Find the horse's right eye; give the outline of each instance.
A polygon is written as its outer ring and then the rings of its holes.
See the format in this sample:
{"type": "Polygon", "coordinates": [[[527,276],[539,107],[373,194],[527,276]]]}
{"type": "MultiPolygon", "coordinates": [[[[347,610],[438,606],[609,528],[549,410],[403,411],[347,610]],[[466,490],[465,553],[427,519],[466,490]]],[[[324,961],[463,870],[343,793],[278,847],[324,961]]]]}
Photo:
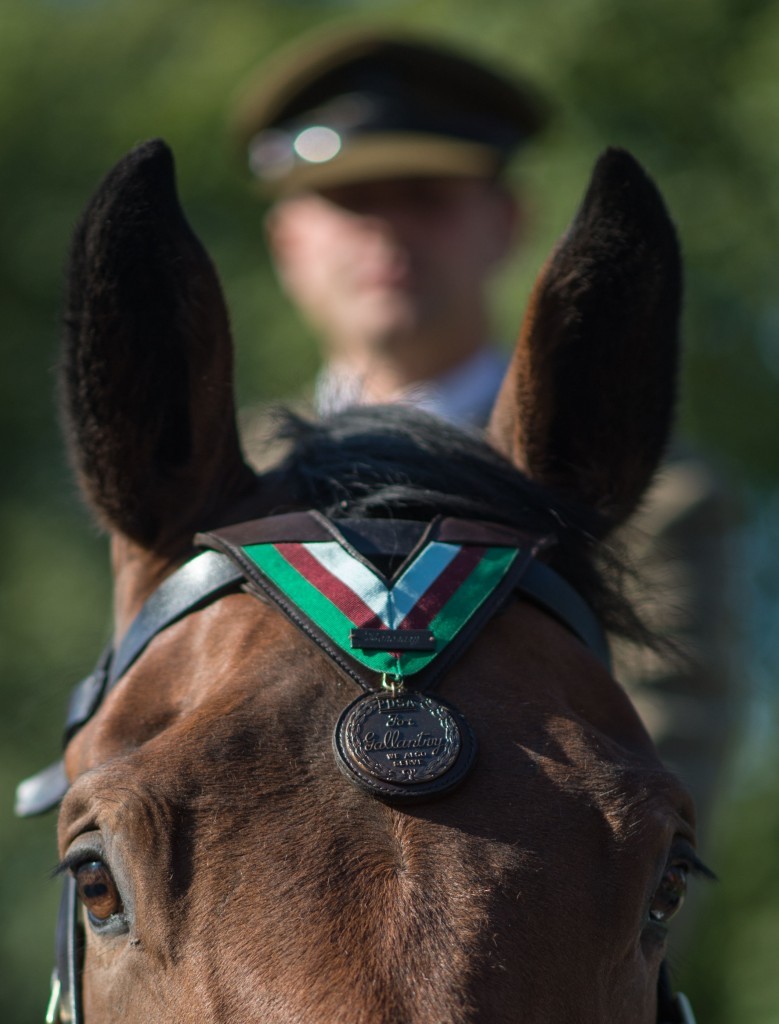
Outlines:
{"type": "Polygon", "coordinates": [[[88,860],[72,869],[79,897],[93,922],[98,925],[105,923],[123,912],[123,904],[115,882],[107,866],[101,860],[88,860]]]}
{"type": "Polygon", "coordinates": [[[650,918],[656,923],[665,925],[676,915],[683,905],[687,889],[689,866],[682,863],[672,862],[667,867],[652,901],[649,913],[650,918]]]}

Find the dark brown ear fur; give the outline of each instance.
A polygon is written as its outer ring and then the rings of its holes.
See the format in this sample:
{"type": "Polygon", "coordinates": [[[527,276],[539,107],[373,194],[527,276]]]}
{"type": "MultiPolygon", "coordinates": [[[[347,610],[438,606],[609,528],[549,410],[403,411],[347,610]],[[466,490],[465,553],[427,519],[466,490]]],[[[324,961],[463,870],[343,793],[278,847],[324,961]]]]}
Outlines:
{"type": "Polygon", "coordinates": [[[612,525],[623,520],[637,506],[665,449],[670,431],[675,393],[681,285],[680,256],[674,230],[656,187],[629,153],[614,149],[606,151],[597,162],[582,208],[537,281],[515,353],[493,413],[488,432],[497,448],[539,482],[598,509],[612,525]]]}
{"type": "Polygon", "coordinates": [[[232,382],[232,352],[227,316],[218,281],[210,260],[184,218],[177,199],[172,155],[162,141],[151,141],[133,150],[107,175],[84,212],[75,233],[71,255],[64,355],[61,373],[62,404],[69,449],[87,499],[106,525],[147,547],[162,549],[203,524],[219,505],[235,497],[255,479],[242,461],[235,423],[232,382]]]}

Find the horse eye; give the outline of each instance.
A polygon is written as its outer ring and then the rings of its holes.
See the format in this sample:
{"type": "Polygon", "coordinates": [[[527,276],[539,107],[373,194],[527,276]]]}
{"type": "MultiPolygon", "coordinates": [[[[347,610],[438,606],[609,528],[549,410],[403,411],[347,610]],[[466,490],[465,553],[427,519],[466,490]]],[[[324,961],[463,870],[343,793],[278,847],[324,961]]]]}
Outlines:
{"type": "Polygon", "coordinates": [[[664,924],[671,920],[682,907],[686,893],[687,887],[689,868],[684,862],[672,863],[668,866],[654,895],[649,912],[650,919],[656,923],[664,924]]]}
{"type": "Polygon", "coordinates": [[[123,909],[122,901],[116,885],[108,868],[101,860],[90,860],[82,863],[73,869],[79,898],[87,910],[90,917],[95,923],[100,924],[121,913],[123,909]]]}

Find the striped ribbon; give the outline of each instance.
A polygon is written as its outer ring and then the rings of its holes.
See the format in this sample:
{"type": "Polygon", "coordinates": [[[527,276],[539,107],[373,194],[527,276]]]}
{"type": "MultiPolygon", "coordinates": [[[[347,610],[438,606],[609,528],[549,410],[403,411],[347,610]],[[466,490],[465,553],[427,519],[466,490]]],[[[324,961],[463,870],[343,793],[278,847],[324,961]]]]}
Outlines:
{"type": "Polygon", "coordinates": [[[335,540],[305,543],[269,543],[244,546],[244,553],[265,576],[338,647],[366,667],[382,674],[409,676],[426,667],[458,633],[498,585],[521,552],[517,548],[464,545],[434,541],[427,543],[390,585],[335,540]],[[428,651],[399,651],[363,650],[351,646],[351,632],[354,627],[375,630],[430,630],[435,636],[435,649],[428,651]]]}

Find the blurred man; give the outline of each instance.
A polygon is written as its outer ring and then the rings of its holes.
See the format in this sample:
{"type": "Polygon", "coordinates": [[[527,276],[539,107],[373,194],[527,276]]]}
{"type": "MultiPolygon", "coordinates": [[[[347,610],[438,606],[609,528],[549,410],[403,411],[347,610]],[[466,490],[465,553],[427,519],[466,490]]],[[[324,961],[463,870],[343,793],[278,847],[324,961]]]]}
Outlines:
{"type": "MultiPolygon", "coordinates": [[[[544,108],[530,88],[439,45],[370,29],[327,35],[282,55],[245,94],[234,123],[252,169],[274,201],[267,219],[269,241],[283,287],[322,339],[325,362],[314,391],[316,410],[327,414],[356,403],[408,401],[467,428],[484,426],[508,361],[491,330],[486,286],[518,238],[519,206],[502,179],[509,160],[544,124],[544,108]]],[[[642,590],[635,598],[651,624],[685,650],[687,661],[617,649],[617,676],[626,683],[664,758],[685,778],[705,819],[733,732],[733,709],[744,697],[733,693],[731,625],[723,580],[728,578],[724,545],[729,513],[708,471],[697,459],[670,460],[628,542],[633,562],[663,593],[664,604],[649,606],[642,590]]]]}
{"type": "Polygon", "coordinates": [[[237,119],[238,131],[248,149],[251,168],[276,200],[267,219],[268,238],[283,287],[322,339],[326,360],[314,397],[319,412],[330,412],[355,403],[409,400],[457,423],[481,427],[485,421],[506,366],[506,353],[493,343],[486,285],[511,250],[517,235],[518,207],[501,178],[509,158],[544,122],[541,104],[527,85],[507,80],[463,56],[426,42],[367,31],[334,34],[282,57],[247,94],[237,119]]]}

